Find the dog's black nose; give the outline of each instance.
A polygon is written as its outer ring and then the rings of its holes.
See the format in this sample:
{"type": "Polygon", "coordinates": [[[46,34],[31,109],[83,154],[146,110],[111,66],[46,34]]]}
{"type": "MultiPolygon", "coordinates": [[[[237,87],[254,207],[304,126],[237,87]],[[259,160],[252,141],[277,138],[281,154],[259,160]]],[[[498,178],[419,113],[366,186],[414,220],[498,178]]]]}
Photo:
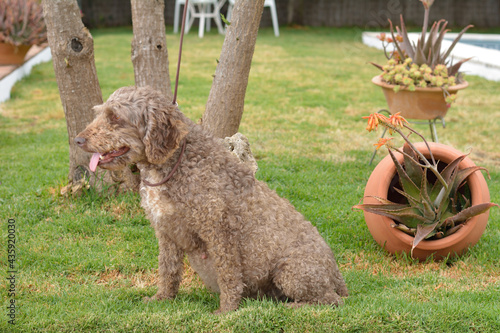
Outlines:
{"type": "Polygon", "coordinates": [[[76,137],[74,140],[74,141],[77,145],[81,146],[86,143],[84,142],[86,141],[85,138],[80,137],[76,137]]]}

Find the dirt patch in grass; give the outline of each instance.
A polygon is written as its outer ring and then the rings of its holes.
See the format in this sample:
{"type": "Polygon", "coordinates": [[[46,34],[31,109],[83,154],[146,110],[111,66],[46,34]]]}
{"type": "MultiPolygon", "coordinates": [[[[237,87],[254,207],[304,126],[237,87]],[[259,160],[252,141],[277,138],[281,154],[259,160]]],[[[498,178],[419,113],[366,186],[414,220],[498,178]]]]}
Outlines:
{"type": "Polygon", "coordinates": [[[500,271],[492,269],[487,269],[481,266],[470,263],[466,261],[460,261],[450,264],[442,262],[430,262],[426,263],[412,262],[387,256],[375,258],[371,255],[364,252],[349,254],[345,263],[341,265],[341,270],[346,271],[366,271],[375,276],[382,275],[403,280],[415,277],[422,277],[433,275],[439,283],[430,287],[442,290],[464,291],[473,290],[475,291],[483,290],[500,283],[500,271]]]}
{"type": "MultiPolygon", "coordinates": [[[[124,274],[118,270],[114,269],[106,269],[105,271],[92,274],[95,278],[95,284],[102,285],[111,288],[126,285],[133,288],[137,288],[141,289],[156,286],[159,278],[157,269],[150,271],[141,271],[130,274],[124,274]]],[[[182,281],[180,287],[182,289],[189,290],[204,287],[203,283],[195,271],[191,268],[186,260],[184,264],[184,272],[182,281]]],[[[90,283],[90,280],[86,279],[79,275],[78,277],[72,276],[76,283],[77,278],[79,283],[90,283]]]]}

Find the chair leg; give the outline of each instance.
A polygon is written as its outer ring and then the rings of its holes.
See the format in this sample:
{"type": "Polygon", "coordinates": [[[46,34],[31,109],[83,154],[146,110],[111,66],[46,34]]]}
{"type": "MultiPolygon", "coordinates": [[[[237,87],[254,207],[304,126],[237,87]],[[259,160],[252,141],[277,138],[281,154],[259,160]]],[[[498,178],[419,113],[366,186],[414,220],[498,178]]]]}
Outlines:
{"type": "Polygon", "coordinates": [[[215,19],[215,22],[217,26],[219,34],[224,34],[224,29],[222,25],[222,21],[219,19],[215,19]]]}
{"type": "Polygon", "coordinates": [[[179,28],[179,24],[180,8],[181,3],[176,2],[175,4],[174,15],[174,33],[178,33],[179,28]]]}
{"type": "Polygon", "coordinates": [[[192,13],[194,10],[191,3],[189,3],[188,9],[186,15],[185,33],[187,34],[191,28],[194,22],[195,18],[194,14],[192,13]]]}
{"type": "Polygon", "coordinates": [[[216,24],[218,29],[218,33],[220,34],[224,34],[225,31],[223,26],[220,14],[220,10],[216,10],[214,18],[214,20],[216,24]]]}
{"type": "Polygon", "coordinates": [[[188,33],[194,21],[194,17],[190,17],[191,12],[192,11],[188,9],[186,13],[186,20],[185,33],[188,33]]]}
{"type": "Polygon", "coordinates": [[[279,27],[278,22],[277,13],[276,9],[275,4],[273,4],[269,6],[270,8],[272,18],[274,33],[276,37],[279,37],[279,27]]]}
{"type": "Polygon", "coordinates": [[[206,10],[206,7],[203,3],[199,8],[199,11],[201,14],[199,18],[199,34],[198,32],[199,38],[203,38],[204,34],[205,24],[205,16],[204,14],[206,10]]]}
{"type": "MultiPolygon", "coordinates": [[[[206,30],[208,33],[211,29],[211,20],[209,16],[208,19],[206,21],[206,30]]],[[[205,12],[207,15],[211,13],[211,4],[207,4],[205,10],[205,12]]],[[[215,8],[214,9],[215,11],[215,8]]]]}
{"type": "Polygon", "coordinates": [[[430,128],[432,141],[438,143],[438,137],[436,128],[435,123],[436,123],[436,119],[432,119],[434,120],[429,120],[429,124],[430,128]]]}

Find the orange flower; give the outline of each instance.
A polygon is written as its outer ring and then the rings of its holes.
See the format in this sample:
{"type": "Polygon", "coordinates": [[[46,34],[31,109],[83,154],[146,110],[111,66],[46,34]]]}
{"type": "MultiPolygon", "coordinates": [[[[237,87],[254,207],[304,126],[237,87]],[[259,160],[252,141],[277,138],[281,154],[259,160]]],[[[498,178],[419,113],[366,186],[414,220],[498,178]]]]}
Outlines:
{"type": "Polygon", "coordinates": [[[378,119],[372,114],[369,116],[361,117],[364,119],[368,119],[368,125],[366,128],[367,131],[371,132],[372,130],[376,130],[378,126],[378,119]]]}
{"type": "Polygon", "coordinates": [[[380,148],[385,145],[388,145],[388,142],[394,138],[380,138],[378,142],[375,144],[373,145],[376,146],[376,150],[378,150],[380,148]]]}
{"type": "Polygon", "coordinates": [[[402,58],[398,51],[393,51],[391,56],[392,58],[393,59],[398,62],[401,61],[402,58]]]}
{"type": "Polygon", "coordinates": [[[409,124],[407,120],[399,114],[401,113],[399,112],[396,113],[390,116],[389,121],[389,123],[395,127],[398,127],[403,128],[404,123],[405,123],[409,124]]]}
{"type": "Polygon", "coordinates": [[[382,122],[388,122],[388,118],[383,115],[379,113],[374,113],[367,116],[361,118],[366,119],[368,119],[368,126],[366,127],[366,131],[367,130],[370,132],[377,129],[379,123],[382,122]]]}

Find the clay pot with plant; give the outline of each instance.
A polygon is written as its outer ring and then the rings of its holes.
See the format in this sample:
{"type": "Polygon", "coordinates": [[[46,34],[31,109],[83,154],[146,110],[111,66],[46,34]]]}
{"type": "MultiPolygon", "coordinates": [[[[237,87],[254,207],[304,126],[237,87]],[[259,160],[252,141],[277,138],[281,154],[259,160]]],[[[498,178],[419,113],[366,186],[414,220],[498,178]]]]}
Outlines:
{"type": "Polygon", "coordinates": [[[396,26],[396,33],[390,19],[390,36],[382,32],[378,37],[382,42],[385,56],[388,60],[386,64],[380,65],[372,62],[371,64],[380,69],[383,73],[371,79],[373,83],[381,87],[388,103],[389,111],[393,114],[400,112],[402,116],[411,119],[428,119],[443,118],[452,104],[456,99],[456,95],[459,90],[466,88],[468,84],[464,79],[463,74],[459,72],[461,65],[470,59],[464,59],[452,65],[449,59],[452,51],[463,35],[472,25],[465,27],[458,35],[447,50],[442,50],[443,40],[448,31],[447,26],[448,22],[442,19],[434,23],[428,33],[429,12],[434,0],[420,0],[424,6],[425,12],[421,35],[416,44],[410,40],[402,14],[400,18],[400,27],[396,26]],[[390,44],[392,47],[392,51],[387,50],[390,44]]]}
{"type": "Polygon", "coordinates": [[[485,180],[480,170],[486,170],[474,164],[467,156],[448,146],[435,143],[428,143],[423,136],[409,126],[408,122],[398,113],[388,118],[381,114],[376,113],[369,116],[368,131],[375,130],[379,124],[388,129],[390,133],[398,133],[405,142],[403,148],[397,148],[391,145],[391,138],[381,138],[377,144],[377,149],[385,145],[390,153],[377,166],[370,177],[365,190],[364,202],[353,207],[364,211],[365,220],[372,235],[378,243],[391,253],[406,253],[420,260],[424,260],[431,256],[437,259],[464,254],[467,249],[477,243],[485,229],[488,220],[490,208],[498,205],[490,202],[489,191],[485,180]],[[411,135],[419,137],[423,142],[413,143],[410,139],[411,135]],[[408,130],[410,134],[405,134],[402,130],[408,130]]]}
{"type": "Polygon", "coordinates": [[[47,40],[46,28],[43,18],[42,6],[35,0],[2,0],[0,3],[0,65],[15,65],[22,64],[26,54],[33,45],[39,45],[45,43],[47,40]]]}

